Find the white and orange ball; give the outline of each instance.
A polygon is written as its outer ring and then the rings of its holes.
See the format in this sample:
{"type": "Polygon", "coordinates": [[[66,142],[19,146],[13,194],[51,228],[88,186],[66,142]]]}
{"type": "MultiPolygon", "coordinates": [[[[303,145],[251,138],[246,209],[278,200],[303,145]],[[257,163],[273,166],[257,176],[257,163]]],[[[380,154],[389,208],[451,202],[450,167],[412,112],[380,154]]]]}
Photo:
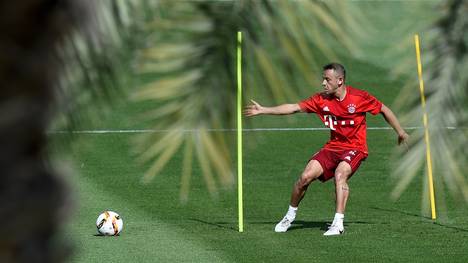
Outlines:
{"type": "Polygon", "coordinates": [[[105,211],[99,215],[97,219],[96,224],[98,232],[102,235],[109,236],[115,236],[119,234],[122,230],[123,226],[123,221],[119,214],[116,213],[112,211],[105,211]]]}

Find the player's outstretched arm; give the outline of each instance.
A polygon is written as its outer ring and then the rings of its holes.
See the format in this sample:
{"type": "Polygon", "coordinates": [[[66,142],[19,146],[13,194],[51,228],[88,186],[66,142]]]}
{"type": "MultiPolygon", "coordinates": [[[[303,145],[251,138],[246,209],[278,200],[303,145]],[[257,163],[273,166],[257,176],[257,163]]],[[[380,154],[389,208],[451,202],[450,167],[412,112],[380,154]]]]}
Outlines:
{"type": "Polygon", "coordinates": [[[409,136],[404,130],[401,126],[397,118],[393,112],[386,106],[382,104],[382,107],[381,112],[383,116],[387,123],[389,123],[392,128],[394,129],[398,136],[398,143],[399,145],[403,143],[403,144],[407,146],[407,141],[409,137],[409,136]]]}
{"type": "Polygon", "coordinates": [[[244,115],[249,116],[254,116],[263,114],[276,115],[284,115],[296,113],[301,111],[301,110],[298,104],[284,104],[272,107],[266,107],[262,106],[258,103],[253,100],[251,100],[251,104],[247,106],[244,110],[244,115]]]}

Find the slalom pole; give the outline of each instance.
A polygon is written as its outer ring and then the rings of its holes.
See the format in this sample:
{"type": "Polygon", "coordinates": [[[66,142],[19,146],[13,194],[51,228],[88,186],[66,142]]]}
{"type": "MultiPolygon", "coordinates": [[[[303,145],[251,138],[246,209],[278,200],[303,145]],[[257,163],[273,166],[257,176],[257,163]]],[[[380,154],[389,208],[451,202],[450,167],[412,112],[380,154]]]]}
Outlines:
{"type": "Polygon", "coordinates": [[[238,214],[239,232],[243,232],[243,177],[242,172],[243,168],[242,163],[242,117],[242,70],[241,66],[242,36],[242,32],[238,30],[237,35],[237,154],[238,188],[238,214]]]}
{"type": "Polygon", "coordinates": [[[425,133],[426,153],[427,166],[428,174],[427,172],[428,177],[429,189],[431,209],[431,217],[434,221],[436,218],[436,213],[435,198],[433,181],[431,156],[428,124],[428,120],[426,107],[426,103],[424,91],[424,84],[422,74],[422,68],[420,50],[420,42],[419,37],[416,33],[414,37],[417,61],[418,72],[420,92],[421,98],[421,103],[423,110],[423,121],[425,133]]]}

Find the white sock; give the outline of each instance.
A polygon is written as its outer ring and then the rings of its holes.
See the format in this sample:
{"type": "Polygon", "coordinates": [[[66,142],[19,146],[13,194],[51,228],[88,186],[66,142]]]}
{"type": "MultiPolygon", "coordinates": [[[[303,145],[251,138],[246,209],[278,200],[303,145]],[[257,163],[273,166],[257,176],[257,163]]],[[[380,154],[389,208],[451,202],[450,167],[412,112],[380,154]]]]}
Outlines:
{"type": "Polygon", "coordinates": [[[294,221],[294,219],[295,219],[298,207],[295,207],[289,206],[288,212],[287,212],[286,216],[290,221],[294,221]]]}
{"type": "Polygon", "coordinates": [[[339,213],[335,213],[335,215],[332,225],[337,225],[335,226],[343,227],[344,215],[345,214],[339,213]]]}

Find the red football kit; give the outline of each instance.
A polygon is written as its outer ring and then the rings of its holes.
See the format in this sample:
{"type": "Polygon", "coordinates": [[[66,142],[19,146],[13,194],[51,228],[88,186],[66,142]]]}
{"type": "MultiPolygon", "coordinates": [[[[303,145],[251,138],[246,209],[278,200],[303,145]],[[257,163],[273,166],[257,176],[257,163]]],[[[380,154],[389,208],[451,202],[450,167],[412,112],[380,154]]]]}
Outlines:
{"type": "Polygon", "coordinates": [[[314,155],[311,159],[318,160],[325,172],[319,179],[325,181],[334,176],[334,172],[339,162],[344,161],[348,162],[352,169],[352,174],[356,171],[362,161],[367,157],[368,151],[366,139],[366,113],[368,112],[374,115],[381,113],[382,103],[367,92],[347,85],[345,98],[341,101],[336,97],[318,93],[309,98],[299,102],[301,110],[308,113],[316,113],[326,126],[330,128],[330,139],[319,152],[314,155]]]}

